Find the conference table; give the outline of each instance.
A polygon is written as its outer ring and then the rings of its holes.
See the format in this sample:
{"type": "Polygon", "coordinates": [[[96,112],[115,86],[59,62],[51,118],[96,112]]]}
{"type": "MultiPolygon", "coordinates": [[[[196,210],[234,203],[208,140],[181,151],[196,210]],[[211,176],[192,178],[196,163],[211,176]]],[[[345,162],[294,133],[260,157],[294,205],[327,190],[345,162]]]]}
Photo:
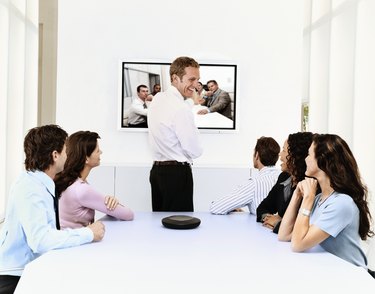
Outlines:
{"type": "Polygon", "coordinates": [[[282,293],[337,293],[344,292],[367,293],[375,289],[375,280],[364,270],[326,252],[318,246],[304,253],[291,252],[290,243],[277,241],[277,235],[255,221],[255,216],[245,213],[235,213],[223,216],[213,215],[207,212],[176,213],[170,212],[136,212],[134,221],[118,221],[106,215],[102,220],[107,230],[102,241],[71,248],[50,251],[27,265],[16,290],[15,294],[32,293],[158,293],[236,293],[240,290],[244,293],[251,293],[256,291],[282,293]],[[165,228],[161,222],[162,218],[171,215],[188,215],[198,217],[201,221],[200,227],[189,230],[177,230],[165,228]]]}
{"type": "Polygon", "coordinates": [[[234,127],[234,122],[230,119],[223,115],[217,112],[213,112],[205,114],[204,115],[198,114],[198,111],[203,109],[207,109],[207,107],[206,106],[198,105],[193,105],[192,109],[194,116],[196,126],[200,128],[213,128],[213,129],[217,128],[230,129],[234,127]]]}

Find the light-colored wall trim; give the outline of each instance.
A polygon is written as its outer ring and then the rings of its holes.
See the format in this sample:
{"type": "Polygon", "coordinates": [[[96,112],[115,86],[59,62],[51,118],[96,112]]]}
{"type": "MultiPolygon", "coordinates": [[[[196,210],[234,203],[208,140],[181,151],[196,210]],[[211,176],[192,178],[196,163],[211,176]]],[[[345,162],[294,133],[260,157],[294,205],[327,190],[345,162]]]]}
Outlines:
{"type": "MultiPolygon", "coordinates": [[[[124,204],[128,206],[135,211],[151,211],[151,189],[149,181],[149,173],[152,166],[144,165],[123,165],[121,166],[101,166],[92,170],[88,179],[89,183],[100,192],[106,195],[114,195],[124,204]]],[[[210,203],[215,200],[230,193],[235,187],[250,177],[251,169],[245,166],[240,167],[214,166],[193,166],[192,169],[194,181],[194,205],[195,211],[209,211],[210,203]]]]}
{"type": "Polygon", "coordinates": [[[57,0],[39,0],[39,24],[40,28],[39,30],[40,36],[39,45],[40,43],[39,58],[39,73],[38,106],[38,125],[50,124],[56,122],[56,83],[57,61],[57,37],[58,5],[57,0]]]}

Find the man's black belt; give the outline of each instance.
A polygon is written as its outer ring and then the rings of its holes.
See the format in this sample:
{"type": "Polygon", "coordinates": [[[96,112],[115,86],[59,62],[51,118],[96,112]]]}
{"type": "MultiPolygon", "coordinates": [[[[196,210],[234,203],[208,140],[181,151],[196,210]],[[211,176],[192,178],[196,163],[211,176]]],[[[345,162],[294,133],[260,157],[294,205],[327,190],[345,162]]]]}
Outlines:
{"type": "Polygon", "coordinates": [[[188,162],[181,162],[172,160],[170,161],[154,161],[154,165],[159,166],[176,165],[190,165],[190,163],[188,162]]]}

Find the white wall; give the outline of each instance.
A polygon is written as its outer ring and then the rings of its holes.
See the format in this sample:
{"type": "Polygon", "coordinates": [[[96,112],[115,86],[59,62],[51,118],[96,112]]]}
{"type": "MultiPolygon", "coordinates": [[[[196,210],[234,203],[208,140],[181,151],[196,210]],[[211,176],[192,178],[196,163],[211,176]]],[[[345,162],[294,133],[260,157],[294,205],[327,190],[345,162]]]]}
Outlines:
{"type": "Polygon", "coordinates": [[[97,131],[102,137],[101,146],[103,150],[102,163],[115,165],[132,163],[150,165],[151,159],[146,132],[117,131],[119,60],[152,59],[171,61],[181,55],[191,56],[200,61],[230,61],[238,64],[237,98],[238,132],[221,134],[201,134],[205,152],[194,164],[200,166],[215,165],[249,165],[252,151],[257,138],[263,135],[273,136],[281,145],[289,133],[300,131],[302,24],[302,1],[296,0],[281,1],[235,0],[230,2],[219,0],[193,0],[186,3],[177,3],[173,0],[151,1],[144,0],[134,1],[110,0],[106,1],[90,0],[65,0],[59,2],[57,86],[57,122],[70,133],[82,129],[97,131]]]}

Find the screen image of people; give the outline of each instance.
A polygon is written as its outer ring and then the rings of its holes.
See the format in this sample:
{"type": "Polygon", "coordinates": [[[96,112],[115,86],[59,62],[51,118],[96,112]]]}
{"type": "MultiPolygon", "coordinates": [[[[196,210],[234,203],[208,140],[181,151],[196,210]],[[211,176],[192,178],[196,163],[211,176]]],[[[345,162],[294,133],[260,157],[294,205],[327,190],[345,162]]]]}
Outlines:
{"type": "MultiPolygon", "coordinates": [[[[192,109],[194,115],[201,117],[195,118],[198,129],[235,129],[236,89],[236,65],[204,64],[200,66],[201,75],[194,92],[191,95],[192,104],[198,106],[192,109]]],[[[167,90],[170,86],[169,74],[170,64],[127,62],[123,62],[123,87],[121,101],[122,106],[121,121],[121,128],[148,128],[147,116],[148,108],[152,102],[153,98],[161,92],[167,90]]]]}

